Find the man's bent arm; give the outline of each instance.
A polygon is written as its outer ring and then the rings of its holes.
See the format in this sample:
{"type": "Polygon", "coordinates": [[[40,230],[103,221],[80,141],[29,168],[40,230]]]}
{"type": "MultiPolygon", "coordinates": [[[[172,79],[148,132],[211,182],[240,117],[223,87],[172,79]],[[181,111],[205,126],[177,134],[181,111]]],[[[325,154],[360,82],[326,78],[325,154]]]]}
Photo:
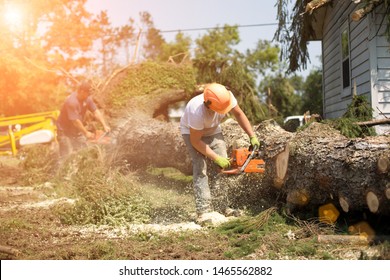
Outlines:
{"type": "Polygon", "coordinates": [[[73,125],[86,137],[88,138],[92,138],[93,136],[93,134],[87,130],[80,120],[77,119],[72,121],[73,125]]]}
{"type": "Polygon", "coordinates": [[[201,140],[203,133],[201,130],[197,130],[190,128],[190,139],[191,143],[195,149],[207,157],[214,161],[218,156],[210,147],[201,140]]]}
{"type": "Polygon", "coordinates": [[[234,115],[241,128],[244,130],[249,137],[254,136],[255,136],[255,134],[249,121],[247,117],[240,107],[237,104],[231,111],[234,115]]]}
{"type": "Polygon", "coordinates": [[[104,118],[102,113],[101,113],[99,109],[96,109],[93,113],[95,118],[102,124],[105,132],[110,132],[111,129],[110,128],[107,124],[104,118]]]}

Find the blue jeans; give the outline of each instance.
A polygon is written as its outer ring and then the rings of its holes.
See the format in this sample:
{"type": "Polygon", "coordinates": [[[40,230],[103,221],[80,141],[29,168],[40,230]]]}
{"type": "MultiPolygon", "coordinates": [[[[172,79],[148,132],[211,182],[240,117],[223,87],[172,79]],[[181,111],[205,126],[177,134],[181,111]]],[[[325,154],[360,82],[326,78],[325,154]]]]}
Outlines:
{"type": "Polygon", "coordinates": [[[59,149],[60,157],[63,158],[69,155],[71,152],[76,151],[82,148],[86,147],[86,143],[87,139],[84,136],[80,135],[74,136],[70,136],[66,135],[63,131],[59,130],[58,129],[58,133],[57,137],[59,145],[59,149]]]}
{"type": "MultiPolygon", "coordinates": [[[[218,172],[218,166],[209,159],[195,149],[190,142],[190,135],[184,133],[183,138],[191,158],[193,167],[193,183],[195,199],[196,210],[198,214],[213,211],[213,209],[220,212],[225,210],[228,205],[227,191],[223,188],[221,180],[223,175],[218,172]],[[209,178],[210,180],[211,190],[209,184],[209,178]],[[213,200],[211,194],[213,192],[213,200]]],[[[202,141],[210,147],[214,152],[223,157],[227,157],[226,146],[222,133],[219,133],[214,135],[202,137],[202,141]]]]}

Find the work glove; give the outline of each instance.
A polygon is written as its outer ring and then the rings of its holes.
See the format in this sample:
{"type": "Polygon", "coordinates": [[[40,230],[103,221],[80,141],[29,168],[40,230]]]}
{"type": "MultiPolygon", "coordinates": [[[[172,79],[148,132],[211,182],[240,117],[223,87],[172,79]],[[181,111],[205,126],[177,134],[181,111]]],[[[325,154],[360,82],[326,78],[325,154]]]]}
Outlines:
{"type": "Polygon", "coordinates": [[[259,141],[257,137],[255,136],[251,136],[250,139],[251,146],[254,147],[256,144],[259,149],[261,146],[259,141]]]}
{"type": "Polygon", "coordinates": [[[94,139],[95,138],[95,134],[89,131],[87,131],[85,135],[85,137],[89,140],[94,139]]]}
{"type": "Polygon", "coordinates": [[[223,169],[230,167],[230,162],[228,158],[223,158],[225,157],[218,156],[214,161],[217,165],[223,169]]]}

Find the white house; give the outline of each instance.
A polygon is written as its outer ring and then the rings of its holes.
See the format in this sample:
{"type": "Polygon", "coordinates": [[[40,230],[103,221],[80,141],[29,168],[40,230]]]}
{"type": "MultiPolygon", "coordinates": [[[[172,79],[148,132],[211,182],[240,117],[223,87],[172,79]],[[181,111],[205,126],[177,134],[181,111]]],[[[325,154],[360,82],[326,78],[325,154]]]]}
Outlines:
{"type": "MultiPolygon", "coordinates": [[[[373,10],[362,10],[367,2],[357,0],[353,1],[347,0],[328,0],[326,4],[314,10],[310,24],[314,31],[311,40],[322,40],[323,78],[323,98],[324,118],[337,118],[342,116],[352,99],[354,92],[359,95],[365,95],[373,108],[375,119],[390,118],[390,44],[386,32],[390,10],[383,0],[372,0],[373,10]]],[[[390,132],[390,125],[377,126],[378,133],[386,133],[390,132]]]]}

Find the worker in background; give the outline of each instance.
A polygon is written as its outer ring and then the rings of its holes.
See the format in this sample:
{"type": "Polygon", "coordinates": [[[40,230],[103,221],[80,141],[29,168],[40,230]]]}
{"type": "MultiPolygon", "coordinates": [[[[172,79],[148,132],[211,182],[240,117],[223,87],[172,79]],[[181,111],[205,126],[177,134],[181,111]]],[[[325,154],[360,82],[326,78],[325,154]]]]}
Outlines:
{"type": "Polygon", "coordinates": [[[197,222],[201,224],[210,222],[213,224],[220,222],[226,221],[226,216],[238,213],[233,209],[229,208],[226,192],[218,182],[217,169],[208,167],[214,172],[208,176],[207,165],[213,165],[223,169],[230,167],[230,162],[227,156],[226,144],[221,131],[220,123],[229,112],[233,114],[241,128],[245,131],[249,138],[252,146],[261,146],[245,113],[241,110],[233,93],[224,86],[217,83],[213,83],[206,86],[203,93],[194,97],[189,101],[181,118],[180,125],[181,132],[192,160],[193,170],[193,180],[196,210],[198,215],[197,222]],[[214,196],[221,196],[212,202],[212,197],[209,185],[209,178],[216,183],[212,184],[214,196]]]}
{"type": "Polygon", "coordinates": [[[69,95],[66,99],[61,109],[57,122],[58,138],[60,153],[61,157],[68,155],[73,150],[77,150],[85,146],[88,139],[94,139],[95,136],[93,132],[88,131],[83,122],[87,110],[91,112],[96,120],[100,122],[103,127],[104,131],[108,133],[111,129],[105,120],[102,114],[95,104],[91,95],[92,93],[92,87],[89,82],[83,81],[80,84],[77,90],[69,95]]]}

